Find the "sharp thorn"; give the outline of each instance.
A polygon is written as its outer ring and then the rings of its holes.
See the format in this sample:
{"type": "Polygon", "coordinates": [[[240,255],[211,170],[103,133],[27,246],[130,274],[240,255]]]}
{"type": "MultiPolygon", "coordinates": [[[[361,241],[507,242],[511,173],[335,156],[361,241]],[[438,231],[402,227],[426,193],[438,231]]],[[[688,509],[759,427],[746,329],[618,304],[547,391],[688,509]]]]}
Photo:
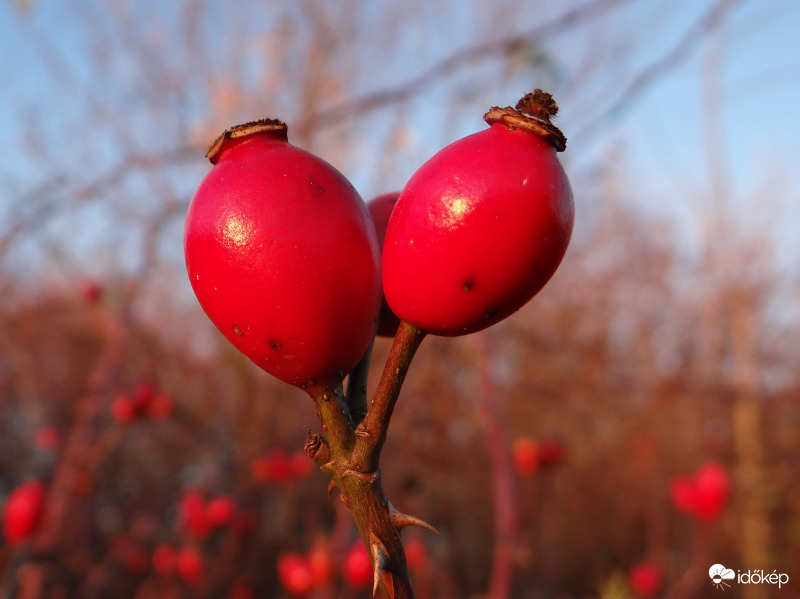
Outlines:
{"type": "Polygon", "coordinates": [[[433,526],[421,519],[398,511],[390,502],[389,506],[391,519],[396,529],[400,530],[406,526],[418,526],[428,530],[438,535],[440,534],[433,526]]]}
{"type": "Polygon", "coordinates": [[[373,566],[373,596],[375,596],[381,582],[390,599],[394,599],[395,594],[394,589],[393,576],[389,569],[390,559],[385,546],[373,532],[370,532],[369,538],[370,544],[370,549],[373,566]]]}

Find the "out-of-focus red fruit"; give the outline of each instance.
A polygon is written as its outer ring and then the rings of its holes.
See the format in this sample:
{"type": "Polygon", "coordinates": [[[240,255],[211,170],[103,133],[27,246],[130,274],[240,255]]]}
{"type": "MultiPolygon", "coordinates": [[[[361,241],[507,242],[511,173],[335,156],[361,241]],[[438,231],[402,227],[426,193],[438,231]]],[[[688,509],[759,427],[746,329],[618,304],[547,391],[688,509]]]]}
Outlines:
{"type": "Polygon", "coordinates": [[[148,406],[148,414],[155,418],[166,418],[170,416],[174,409],[174,402],[172,398],[168,393],[160,392],[153,397],[148,406]]]}
{"type": "Polygon", "coordinates": [[[565,453],[564,445],[560,441],[553,439],[549,439],[543,440],[539,443],[539,458],[540,464],[543,468],[555,466],[563,461],[565,453]]]}
{"type": "Polygon", "coordinates": [[[130,396],[130,400],[132,403],[135,416],[143,416],[148,410],[148,408],[157,391],[155,386],[151,381],[146,380],[138,382],[130,396]]]}
{"type": "Polygon", "coordinates": [[[199,538],[204,538],[210,531],[211,526],[206,515],[206,505],[204,495],[199,491],[187,491],[181,500],[180,507],[180,513],[182,521],[190,533],[199,538]]]}
{"type": "Polygon", "coordinates": [[[124,560],[125,567],[131,574],[140,574],[146,570],[149,562],[149,556],[141,547],[131,546],[126,553],[124,560]]]}
{"type": "Polygon", "coordinates": [[[175,568],[177,556],[175,548],[170,543],[162,543],[153,551],[152,562],[154,571],[162,575],[166,575],[172,573],[175,568]]]}
{"type": "Polygon", "coordinates": [[[46,494],[46,488],[43,482],[37,479],[33,479],[18,486],[8,495],[3,511],[2,526],[6,542],[11,545],[18,544],[28,539],[36,529],[41,519],[44,510],[46,494]]]}
{"type": "Polygon", "coordinates": [[[262,484],[266,483],[270,480],[271,472],[271,466],[269,458],[266,456],[262,456],[252,460],[250,463],[250,474],[254,481],[262,484]]]}
{"type": "Polygon", "coordinates": [[[175,568],[178,575],[186,582],[190,584],[197,584],[202,580],[205,568],[202,556],[194,547],[184,547],[176,554],[175,568]]]}
{"type": "Polygon", "coordinates": [[[532,439],[523,437],[515,440],[512,447],[512,454],[515,467],[518,473],[525,476],[530,476],[534,474],[538,471],[540,464],[540,459],[539,448],[536,442],[532,439]]]}
{"type": "Polygon", "coordinates": [[[270,466],[270,479],[280,485],[288,484],[293,479],[293,470],[291,461],[287,452],[282,447],[277,447],[270,451],[268,455],[270,466]]]}
{"type": "Polygon", "coordinates": [[[416,569],[427,563],[428,557],[427,547],[424,541],[420,539],[410,539],[404,543],[404,546],[407,564],[410,569],[416,569]]]}
{"type": "Polygon", "coordinates": [[[296,597],[303,597],[309,594],[314,585],[314,579],[307,559],[298,553],[290,552],[281,555],[278,560],[277,567],[278,578],[284,588],[292,595],[296,597]]]}
{"type": "Polygon", "coordinates": [[[302,450],[299,450],[291,455],[291,469],[294,477],[299,478],[305,478],[309,476],[313,473],[315,465],[306,452],[302,450]]]}
{"type": "Polygon", "coordinates": [[[55,426],[44,426],[37,431],[34,440],[35,444],[40,450],[48,452],[55,452],[60,448],[61,442],[61,436],[55,426]]]}
{"type": "Polygon", "coordinates": [[[679,511],[690,514],[694,512],[695,507],[697,500],[697,490],[693,479],[685,476],[678,476],[670,483],[670,497],[673,504],[679,511]]]}
{"type": "Polygon", "coordinates": [[[205,518],[212,527],[217,527],[226,525],[231,521],[236,511],[236,502],[234,498],[227,494],[218,496],[210,500],[206,506],[205,513],[205,518]]]}
{"type": "Polygon", "coordinates": [[[136,415],[134,404],[127,396],[116,396],[112,402],[111,409],[112,418],[121,423],[127,423],[133,420],[136,415]]]}
{"type": "Polygon", "coordinates": [[[86,280],[82,285],[80,291],[81,299],[88,305],[95,305],[101,298],[103,293],[103,289],[101,285],[95,281],[91,280],[86,280]]]}
{"type": "Polygon", "coordinates": [[[711,521],[716,519],[722,512],[726,504],[731,488],[730,478],[725,467],[715,462],[709,462],[699,468],[694,477],[694,482],[696,489],[696,496],[695,515],[702,521],[711,521]]]}
{"type": "Polygon", "coordinates": [[[647,561],[639,564],[633,568],[629,574],[629,583],[632,590],[638,595],[644,597],[649,597],[660,591],[663,585],[664,575],[663,569],[659,563],[652,561],[647,561]]]}
{"type": "Polygon", "coordinates": [[[357,589],[362,589],[370,587],[373,582],[373,571],[371,561],[366,549],[362,543],[358,542],[350,548],[345,556],[343,564],[343,573],[345,582],[352,588],[357,589]]]}
{"type": "Polygon", "coordinates": [[[730,493],[731,485],[730,478],[725,467],[715,462],[708,462],[700,467],[692,477],[680,476],[675,478],[670,485],[670,495],[673,503],[678,510],[694,516],[699,520],[705,522],[710,522],[718,518],[724,508],[730,493]]]}
{"type": "MultiPolygon", "coordinates": [[[[392,192],[375,197],[366,204],[375,228],[381,251],[382,252],[388,222],[395,204],[401,192],[392,192]]],[[[376,335],[384,337],[395,337],[400,321],[398,317],[393,313],[384,296],[382,301],[376,335]]]]}
{"type": "Polygon", "coordinates": [[[255,599],[255,593],[250,587],[243,584],[238,584],[232,588],[228,596],[228,599],[255,599]]]}
{"type": "Polygon", "coordinates": [[[315,586],[326,586],[332,582],[334,574],[334,566],[329,543],[324,539],[319,539],[313,545],[308,553],[307,560],[315,586]]]}

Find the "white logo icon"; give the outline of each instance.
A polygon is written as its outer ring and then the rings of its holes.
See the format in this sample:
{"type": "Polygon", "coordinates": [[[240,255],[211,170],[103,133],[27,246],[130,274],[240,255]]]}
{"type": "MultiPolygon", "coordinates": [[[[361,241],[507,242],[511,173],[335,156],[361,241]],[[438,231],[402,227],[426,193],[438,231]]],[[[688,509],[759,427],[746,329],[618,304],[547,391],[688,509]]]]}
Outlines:
{"type": "Polygon", "coordinates": [[[713,564],[709,570],[709,575],[715,588],[719,589],[724,591],[726,587],[730,588],[730,584],[726,582],[726,581],[735,579],[735,572],[731,569],[727,569],[721,564],[713,564]]]}

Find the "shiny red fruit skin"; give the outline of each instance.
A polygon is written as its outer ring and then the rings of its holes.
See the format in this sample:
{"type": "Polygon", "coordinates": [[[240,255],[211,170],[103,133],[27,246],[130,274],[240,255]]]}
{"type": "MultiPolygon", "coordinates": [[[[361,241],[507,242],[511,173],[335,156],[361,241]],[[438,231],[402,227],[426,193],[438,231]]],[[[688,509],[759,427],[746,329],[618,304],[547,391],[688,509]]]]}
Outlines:
{"type": "Polygon", "coordinates": [[[493,123],[489,128],[452,143],[431,158],[411,177],[398,199],[388,225],[382,257],[384,295],[393,311],[402,319],[430,333],[451,337],[479,331],[509,316],[530,300],[554,274],[566,251],[573,229],[574,207],[570,184],[556,155],[556,150],[539,136],[521,129],[509,129],[504,123],[493,123]]]}
{"type": "MultiPolygon", "coordinates": [[[[366,204],[377,234],[379,245],[382,251],[387,226],[394,207],[401,192],[391,192],[374,197],[366,204]]],[[[383,296],[376,333],[377,336],[386,337],[394,337],[401,321],[392,311],[383,296]]]]}
{"type": "Polygon", "coordinates": [[[288,383],[301,387],[338,382],[360,360],[372,337],[381,299],[378,243],[364,203],[345,177],[325,161],[287,142],[285,131],[253,134],[225,141],[213,167],[202,182],[190,205],[186,221],[184,243],[187,269],[192,286],[203,309],[226,338],[259,367],[288,383]]]}

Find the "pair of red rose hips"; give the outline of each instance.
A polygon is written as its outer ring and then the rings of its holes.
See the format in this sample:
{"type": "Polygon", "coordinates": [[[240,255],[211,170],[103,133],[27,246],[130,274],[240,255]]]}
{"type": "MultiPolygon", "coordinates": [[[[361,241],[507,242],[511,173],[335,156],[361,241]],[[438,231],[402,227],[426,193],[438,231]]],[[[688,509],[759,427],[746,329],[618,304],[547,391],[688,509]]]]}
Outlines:
{"type": "Polygon", "coordinates": [[[186,263],[191,283],[202,307],[221,332],[257,365],[286,382],[304,388],[338,383],[360,361],[374,333],[393,336],[399,318],[430,334],[453,336],[479,331],[511,315],[535,295],[555,272],[566,250],[572,231],[574,211],[570,184],[555,154],[566,146],[562,133],[549,122],[558,109],[549,95],[539,90],[524,97],[515,108],[492,108],[484,117],[491,127],[453,143],[436,154],[415,173],[400,194],[381,196],[369,205],[373,217],[351,184],[328,163],[288,143],[286,124],[272,119],[235,127],[219,137],[206,155],[214,166],[202,182],[190,205],[185,228],[186,263]]]}

